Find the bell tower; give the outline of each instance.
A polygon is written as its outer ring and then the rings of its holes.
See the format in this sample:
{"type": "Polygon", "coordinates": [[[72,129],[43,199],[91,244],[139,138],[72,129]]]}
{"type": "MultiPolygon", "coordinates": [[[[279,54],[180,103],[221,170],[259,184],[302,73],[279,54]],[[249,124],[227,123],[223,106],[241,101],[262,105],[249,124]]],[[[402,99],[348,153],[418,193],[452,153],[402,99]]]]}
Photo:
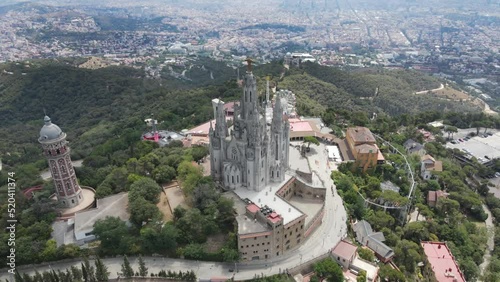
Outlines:
{"type": "Polygon", "coordinates": [[[77,181],[75,172],[70,157],[70,148],[67,146],[66,135],[57,125],[53,124],[48,116],[45,116],[44,120],[45,124],[40,131],[40,136],[38,140],[42,146],[44,155],[48,161],[49,167],[55,187],[58,201],[64,208],[71,208],[76,206],[83,201],[83,197],[82,190],[77,181]]]}

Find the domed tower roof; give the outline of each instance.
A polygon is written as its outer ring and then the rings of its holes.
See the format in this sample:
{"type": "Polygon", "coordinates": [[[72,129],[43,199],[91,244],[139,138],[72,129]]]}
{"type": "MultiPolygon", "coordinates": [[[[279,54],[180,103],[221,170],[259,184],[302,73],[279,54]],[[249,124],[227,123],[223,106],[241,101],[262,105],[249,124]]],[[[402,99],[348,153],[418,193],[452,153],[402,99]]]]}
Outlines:
{"type": "Polygon", "coordinates": [[[46,116],[45,115],[44,120],[45,124],[40,131],[40,134],[39,141],[46,141],[53,140],[57,139],[63,135],[63,133],[61,129],[56,125],[52,123],[50,117],[46,116]]]}

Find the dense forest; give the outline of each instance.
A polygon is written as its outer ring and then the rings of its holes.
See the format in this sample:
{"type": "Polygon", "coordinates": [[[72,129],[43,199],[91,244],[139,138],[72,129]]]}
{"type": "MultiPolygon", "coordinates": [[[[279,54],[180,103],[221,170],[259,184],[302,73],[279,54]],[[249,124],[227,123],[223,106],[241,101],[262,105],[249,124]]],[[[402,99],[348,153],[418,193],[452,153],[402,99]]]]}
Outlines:
{"type": "MultiPolygon", "coordinates": [[[[168,71],[164,71],[161,80],[155,80],[145,77],[144,70],[124,67],[111,67],[94,70],[83,69],[75,67],[82,60],[74,59],[44,60],[0,65],[0,118],[3,122],[0,126],[0,153],[5,164],[34,163],[40,159],[39,146],[36,141],[44,111],[67,133],[72,145],[74,157],[80,158],[89,154],[94,146],[119,135],[123,128],[129,128],[139,132],[145,130],[143,119],[153,116],[161,122],[161,129],[181,130],[207,121],[211,115],[210,99],[219,98],[229,101],[237,99],[241,93],[235,79],[237,70],[223,63],[200,57],[186,71],[186,76],[190,80],[180,80],[168,75],[168,71]]],[[[259,92],[264,93],[265,75],[271,75],[273,84],[279,89],[286,88],[296,93],[298,110],[300,115],[321,115],[327,107],[368,112],[384,112],[391,115],[410,114],[423,110],[467,112],[475,109],[470,106],[429,97],[411,95],[416,91],[437,87],[440,83],[430,76],[410,71],[369,70],[350,72],[312,64],[305,64],[299,69],[285,70],[279,62],[255,67],[254,73],[259,77],[259,92]],[[377,88],[379,93],[373,97],[377,88]]]]}

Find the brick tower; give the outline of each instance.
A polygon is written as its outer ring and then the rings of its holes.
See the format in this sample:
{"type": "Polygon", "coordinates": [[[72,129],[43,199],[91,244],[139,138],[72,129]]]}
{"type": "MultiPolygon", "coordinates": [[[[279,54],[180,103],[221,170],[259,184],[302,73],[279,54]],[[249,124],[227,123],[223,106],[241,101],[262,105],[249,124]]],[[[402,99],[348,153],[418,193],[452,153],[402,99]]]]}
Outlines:
{"type": "Polygon", "coordinates": [[[40,136],[38,140],[42,146],[44,154],[48,160],[49,166],[54,183],[58,201],[64,208],[71,208],[77,206],[83,199],[82,190],[77,181],[75,173],[70,156],[70,148],[67,146],[66,135],[57,125],[53,124],[48,116],[45,116],[44,120],[45,124],[40,131],[40,136]]]}

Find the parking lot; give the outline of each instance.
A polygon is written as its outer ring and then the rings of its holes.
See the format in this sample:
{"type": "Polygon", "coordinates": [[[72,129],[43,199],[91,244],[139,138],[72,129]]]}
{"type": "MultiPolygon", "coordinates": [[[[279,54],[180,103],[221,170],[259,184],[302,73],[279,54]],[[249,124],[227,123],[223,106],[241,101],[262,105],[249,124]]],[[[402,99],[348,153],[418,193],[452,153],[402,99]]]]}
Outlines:
{"type": "MultiPolygon", "coordinates": [[[[478,159],[482,163],[486,162],[491,159],[500,158],[500,133],[496,130],[487,130],[493,135],[485,137],[477,136],[473,137],[468,140],[463,140],[467,135],[464,129],[463,132],[459,132],[460,134],[454,136],[456,144],[449,142],[446,145],[447,148],[457,148],[465,152],[478,159]],[[464,141],[458,141],[459,139],[464,141]]],[[[480,135],[485,131],[481,130],[480,135]]]]}

